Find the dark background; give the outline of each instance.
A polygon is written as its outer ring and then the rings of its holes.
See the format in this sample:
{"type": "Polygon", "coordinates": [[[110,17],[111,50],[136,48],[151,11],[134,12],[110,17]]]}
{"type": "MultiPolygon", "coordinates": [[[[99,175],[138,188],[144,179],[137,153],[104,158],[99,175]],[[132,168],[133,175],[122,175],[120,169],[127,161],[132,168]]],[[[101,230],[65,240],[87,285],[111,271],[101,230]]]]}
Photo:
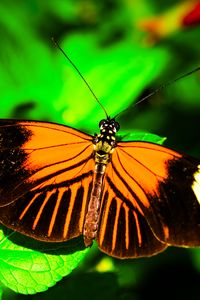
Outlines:
{"type": "MultiPolygon", "coordinates": [[[[199,137],[200,125],[200,73],[198,72],[171,84],[137,106],[132,105],[159,87],[200,66],[200,10],[197,1],[175,1],[143,0],[139,1],[117,0],[76,0],[63,0],[50,1],[28,0],[11,1],[1,0],[0,5],[0,91],[1,98],[0,118],[11,118],[32,119],[62,123],[93,133],[97,131],[99,120],[105,117],[103,112],[74,69],[52,42],[50,37],[54,37],[76,65],[106,109],[109,115],[113,116],[129,107],[118,119],[121,124],[122,130],[131,132],[135,129],[154,133],[168,138],[164,144],[200,158],[200,141],[199,137]]],[[[43,294],[23,296],[4,288],[3,299],[61,299],[138,299],[200,299],[200,250],[170,248],[156,257],[122,261],[111,258],[101,253],[94,247],[87,255],[78,268],[56,285],[43,294]]]]}

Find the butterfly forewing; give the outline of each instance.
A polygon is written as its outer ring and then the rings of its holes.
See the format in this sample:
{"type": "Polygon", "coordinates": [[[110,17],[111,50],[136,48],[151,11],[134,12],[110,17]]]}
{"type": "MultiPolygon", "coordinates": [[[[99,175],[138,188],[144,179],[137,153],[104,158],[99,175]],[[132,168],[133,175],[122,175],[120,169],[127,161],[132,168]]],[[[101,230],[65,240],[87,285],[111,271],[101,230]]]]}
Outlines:
{"type": "Polygon", "coordinates": [[[0,220],[3,224],[20,232],[33,237],[39,240],[58,241],[64,241],[82,234],[84,219],[91,191],[93,173],[94,167],[92,137],[69,127],[50,123],[14,121],[2,121],[0,124],[0,191],[1,195],[0,202],[0,220]]]}

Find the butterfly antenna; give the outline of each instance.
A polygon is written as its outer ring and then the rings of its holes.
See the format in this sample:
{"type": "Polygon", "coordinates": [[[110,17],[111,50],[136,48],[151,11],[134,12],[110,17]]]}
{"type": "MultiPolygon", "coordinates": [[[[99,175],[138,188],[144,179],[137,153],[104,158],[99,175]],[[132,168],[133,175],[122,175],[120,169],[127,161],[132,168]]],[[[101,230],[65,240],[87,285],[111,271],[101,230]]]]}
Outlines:
{"type": "MultiPolygon", "coordinates": [[[[181,79],[182,79],[198,71],[200,71],[200,67],[197,67],[197,68],[189,72],[184,74],[177,78],[168,82],[167,83],[162,85],[152,92],[146,96],[142,98],[133,105],[133,107],[134,107],[139,104],[143,102],[149,98],[156,94],[170,85],[175,82],[180,80],[181,79]]],[[[124,110],[116,115],[115,118],[116,118],[121,114],[123,113],[129,109],[131,108],[128,108],[124,110]]]]}
{"type": "Polygon", "coordinates": [[[77,72],[89,90],[95,99],[96,100],[103,110],[106,116],[106,118],[110,118],[109,117],[104,107],[100,101],[94,93],[92,89],[88,83],[79,70],[73,62],[60,46],[56,40],[52,37],[52,40],[56,47],[62,52],[65,57],[70,63],[77,72]]]}

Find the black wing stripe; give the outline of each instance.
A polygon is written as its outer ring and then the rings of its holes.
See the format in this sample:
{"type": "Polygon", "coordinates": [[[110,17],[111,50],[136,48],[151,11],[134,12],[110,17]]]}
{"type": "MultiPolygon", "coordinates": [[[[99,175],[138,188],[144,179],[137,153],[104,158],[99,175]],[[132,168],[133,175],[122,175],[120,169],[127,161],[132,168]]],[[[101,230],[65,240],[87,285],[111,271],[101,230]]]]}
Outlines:
{"type": "MultiPolygon", "coordinates": [[[[142,161],[138,161],[135,157],[131,155],[127,152],[125,150],[121,149],[122,152],[129,157],[129,160],[131,158],[132,159],[137,163],[141,165],[145,168],[150,172],[154,174],[155,175],[157,175],[153,173],[152,170],[151,170],[145,165],[140,162],[142,161]]],[[[118,158],[119,162],[120,161],[118,153],[117,152],[118,158]]]]}
{"type": "Polygon", "coordinates": [[[40,207],[35,217],[32,227],[33,232],[37,233],[38,234],[48,236],[49,226],[52,218],[53,212],[57,202],[58,194],[58,190],[56,190],[47,193],[46,197],[40,207]],[[36,227],[33,226],[36,224],[36,227]],[[37,223],[36,221],[37,219],[37,223]]]}
{"type": "Polygon", "coordinates": [[[70,237],[75,235],[75,233],[79,231],[80,233],[82,232],[85,216],[89,200],[92,188],[92,184],[91,180],[84,186],[86,187],[80,186],[76,193],[75,198],[74,204],[73,206],[69,224],[67,232],[67,238],[71,238],[70,237]]]}
{"type": "MultiPolygon", "coordinates": [[[[65,163],[73,160],[78,157],[90,147],[90,145],[89,145],[84,148],[84,149],[74,156],[71,157],[71,158],[50,164],[44,166],[35,170],[33,174],[34,174],[40,171],[53,166],[61,164],[65,164],[65,163]]],[[[71,167],[68,167],[67,170],[69,170],[73,169],[82,164],[92,156],[92,155],[87,158],[88,159],[83,159],[83,160],[76,164],[72,164],[71,167]]],[[[60,171],[62,172],[64,170],[65,172],[65,169],[61,169],[60,171]]],[[[38,150],[37,148],[35,151],[38,150]]]]}
{"type": "MultiPolygon", "coordinates": [[[[120,212],[122,211],[121,206],[122,202],[118,200],[118,202],[116,198],[114,198],[113,197],[112,202],[115,202],[115,215],[113,216],[114,218],[114,222],[112,230],[112,250],[113,252],[116,247],[116,246],[118,243],[118,235],[119,237],[118,227],[121,226],[120,227],[121,231],[123,226],[124,229],[124,224],[120,222],[119,221],[120,212]],[[120,223],[120,225],[119,224],[120,223]]],[[[125,236],[125,234],[120,237],[122,238],[121,242],[122,244],[125,236]]],[[[110,230],[109,227],[108,230],[110,230]]],[[[123,219],[122,221],[124,221],[123,219]]]]}
{"type": "MultiPolygon", "coordinates": [[[[41,184],[44,182],[48,181],[48,180],[66,172],[70,170],[75,169],[75,167],[78,167],[83,166],[83,168],[85,164],[91,160],[91,157],[88,157],[88,158],[82,161],[80,165],[80,163],[77,164],[72,167],[66,168],[51,174],[47,176],[45,176],[35,181],[33,187],[41,184]]],[[[78,180],[79,182],[83,175],[85,177],[88,175],[86,174],[91,174],[92,170],[91,172],[88,172],[75,177],[70,180],[62,181],[58,183],[51,184],[47,184],[45,187],[45,189],[47,188],[51,189],[52,187],[55,188],[55,187],[68,186],[72,184],[77,182],[78,180]]],[[[41,188],[38,188],[37,191],[41,191],[43,190],[42,186],[41,188]]]]}
{"type": "MultiPolygon", "coordinates": [[[[124,167],[122,163],[118,153],[117,154],[118,162],[119,162],[121,167],[125,173],[127,177],[128,176],[133,182],[135,182],[140,189],[142,191],[145,196],[146,194],[146,193],[144,189],[134,177],[130,175],[124,167]]],[[[163,181],[163,177],[159,177],[161,176],[155,174],[149,169],[139,161],[134,158],[135,161],[142,166],[151,173],[151,174],[157,178],[162,178],[163,181]]],[[[120,178],[122,182],[123,180],[123,178],[117,170],[117,169],[114,165],[112,161],[113,170],[114,168],[116,175],[117,175],[119,179],[120,178]]],[[[131,188],[126,182],[126,186],[127,186],[130,191],[131,189],[131,188]]],[[[126,151],[122,151],[124,152],[127,154],[129,154],[125,152],[126,151]]],[[[133,158],[132,156],[131,158],[133,158]]]]}
{"type": "MultiPolygon", "coordinates": [[[[107,181],[109,186],[113,191],[126,205],[130,210],[132,215],[131,217],[134,221],[135,232],[137,233],[138,244],[142,243],[142,237],[141,230],[138,219],[138,215],[137,212],[144,216],[144,212],[140,209],[144,209],[145,207],[142,202],[130,187],[125,181],[117,170],[113,164],[113,169],[116,174],[126,187],[135,201],[136,201],[137,206],[134,206],[133,202],[129,199],[124,196],[117,188],[116,186],[108,176],[107,177],[107,181]]],[[[166,228],[164,221],[162,224],[160,223],[159,214],[154,214],[154,220],[162,226],[158,227],[160,228],[160,232],[161,236],[169,234],[167,232],[167,226],[166,228]]],[[[146,195],[146,196],[148,200],[151,205],[151,209],[154,209],[155,204],[155,200],[154,198],[152,202],[152,198],[150,194],[146,195]]],[[[162,195],[167,198],[164,192],[162,190],[162,195]]],[[[129,242],[131,242],[130,239],[129,242]]],[[[160,192],[161,194],[161,189],[160,192]]],[[[167,199],[165,200],[168,201],[167,199]]]]}
{"type": "MultiPolygon", "coordinates": [[[[107,217],[109,216],[110,209],[111,199],[108,198],[109,196],[108,192],[106,191],[103,196],[101,206],[101,211],[99,223],[100,225],[99,229],[101,229],[99,233],[99,241],[100,245],[102,244],[105,238],[105,235],[106,229],[109,225],[110,229],[111,230],[108,230],[107,234],[110,241],[112,240],[112,232],[111,234],[113,223],[113,219],[111,222],[111,218],[107,217]],[[103,219],[103,224],[102,222],[103,219]]],[[[112,243],[110,243],[110,247],[112,247],[112,243]]],[[[112,209],[115,210],[115,208],[112,209]]],[[[111,248],[110,249],[111,251],[111,248]]]]}
{"type": "MultiPolygon", "coordinates": [[[[54,224],[52,224],[52,230],[50,235],[50,231],[48,228],[49,237],[55,237],[59,240],[63,240],[63,231],[65,223],[66,213],[68,211],[70,203],[72,193],[71,192],[71,188],[68,188],[63,191],[61,188],[60,195],[60,201],[58,209],[56,213],[56,216],[54,224]]],[[[49,227],[50,229],[50,226],[49,227]]]]}
{"type": "MultiPolygon", "coordinates": [[[[64,194],[66,190],[67,189],[61,188],[59,189],[57,189],[57,197],[56,202],[54,208],[52,212],[51,219],[49,224],[48,233],[48,237],[52,236],[51,235],[56,222],[59,208],[63,199],[64,194]]],[[[34,224],[33,225],[34,227],[34,224]]]]}
{"type": "Polygon", "coordinates": [[[46,184],[43,188],[42,184],[53,178],[77,167],[83,166],[84,167],[89,161],[93,161],[92,156],[91,156],[84,160],[83,160],[72,167],[66,168],[63,169],[41,178],[32,182],[30,181],[31,182],[27,181],[31,178],[32,174],[27,176],[23,178],[23,182],[21,182],[17,185],[15,187],[13,190],[15,192],[16,198],[13,200],[15,201],[19,198],[17,197],[18,193],[20,196],[23,195],[25,190],[33,190],[38,193],[45,191],[49,191],[56,188],[68,186],[72,185],[78,181],[80,181],[82,177],[86,177],[92,173],[94,173],[92,171],[88,172],[85,173],[75,177],[70,180],[62,181],[58,183],[48,184],[46,184]]]}
{"type": "MultiPolygon", "coordinates": [[[[121,253],[122,251],[122,249],[127,249],[128,246],[127,241],[128,243],[127,234],[127,228],[126,215],[125,210],[121,203],[119,213],[120,214],[116,215],[117,221],[117,228],[114,228],[113,232],[115,233],[116,237],[115,245],[113,242],[112,247],[112,252],[115,253],[121,253]]],[[[118,202],[121,202],[118,198],[118,202]]]]}
{"type": "MultiPolygon", "coordinates": [[[[114,192],[117,195],[121,198],[123,202],[125,202],[128,207],[133,210],[135,210],[135,207],[133,203],[118,190],[116,186],[108,176],[107,177],[107,181],[110,187],[114,192]]],[[[118,172],[114,166],[113,164],[113,169],[118,177],[123,183],[132,196],[136,201],[138,203],[140,203],[140,201],[138,197],[130,187],[121,176],[118,172]]]]}
{"type": "MultiPolygon", "coordinates": [[[[126,175],[127,176],[137,185],[138,191],[140,194],[137,195],[127,182],[124,179],[120,172],[118,171],[119,167],[117,168],[112,161],[112,167],[113,171],[118,178],[124,185],[135,200],[140,208],[149,208],[150,206],[150,198],[151,198],[148,193],[134,177],[130,175],[124,167],[119,157],[118,156],[118,160],[119,164],[126,175]]],[[[155,189],[152,192],[157,195],[158,199],[160,196],[159,190],[155,189]]],[[[116,186],[116,185],[108,179],[110,184],[115,190],[116,186]]],[[[124,199],[129,207],[131,202],[128,198],[127,202],[126,199],[124,199]]],[[[155,178],[160,177],[156,175],[155,175],[151,172],[155,178]]]]}
{"type": "Polygon", "coordinates": [[[146,256],[149,256],[165,249],[167,245],[161,243],[154,235],[150,227],[145,218],[139,211],[130,209],[123,201],[116,193],[115,197],[114,194],[107,191],[105,191],[102,200],[102,204],[105,209],[101,211],[100,218],[99,227],[97,235],[97,241],[100,249],[106,253],[115,257],[126,258],[146,256]]]}
{"type": "MultiPolygon", "coordinates": [[[[112,245],[113,239],[113,232],[115,221],[116,211],[117,209],[116,200],[112,199],[111,198],[108,204],[107,203],[108,208],[107,213],[104,220],[105,224],[104,223],[105,228],[103,232],[102,230],[102,235],[101,237],[102,243],[105,242],[109,241],[109,243],[107,243],[107,247],[108,247],[110,252],[112,253],[112,251],[113,243],[112,245]]],[[[104,200],[105,202],[105,199],[104,200]]]]}
{"type": "Polygon", "coordinates": [[[40,220],[41,216],[43,213],[44,210],[45,212],[45,207],[47,206],[49,201],[52,201],[52,199],[56,199],[56,203],[57,203],[58,195],[58,191],[56,190],[57,191],[52,191],[47,193],[46,197],[40,207],[40,209],[39,209],[32,226],[32,228],[34,231],[37,225],[39,220],[40,220]]]}
{"type": "Polygon", "coordinates": [[[13,217],[13,224],[19,224],[23,228],[31,229],[36,234],[40,236],[48,236],[52,238],[56,237],[56,239],[63,238],[64,227],[65,228],[67,237],[73,235],[76,228],[82,229],[83,225],[83,220],[88,201],[91,191],[91,185],[92,177],[89,171],[86,176],[81,178],[79,182],[75,182],[72,189],[72,185],[67,187],[55,188],[50,191],[29,192],[17,201],[21,203],[12,209],[16,212],[13,217]],[[70,220],[70,204],[71,206],[71,217],[73,217],[74,221],[70,220]],[[67,215],[70,222],[66,226],[66,221],[67,215]],[[73,222],[77,222],[77,226],[73,227],[73,222]],[[88,184],[88,177],[91,177],[89,185],[88,184]],[[82,185],[82,181],[84,183],[85,189],[82,185]],[[74,193],[71,191],[75,189],[74,193]]]}
{"type": "MultiPolygon", "coordinates": [[[[100,229],[98,233],[98,240],[100,247],[105,248],[114,256],[119,256],[123,255],[127,256],[126,252],[130,254],[134,249],[130,250],[130,246],[133,246],[132,240],[134,240],[134,247],[141,247],[142,241],[142,236],[138,214],[140,212],[136,212],[135,208],[130,208],[125,204],[121,198],[116,197],[112,197],[110,193],[106,192],[105,193],[102,200],[102,206],[104,209],[101,214],[100,221],[100,229]]],[[[113,192],[117,195],[117,193],[113,192]]]]}

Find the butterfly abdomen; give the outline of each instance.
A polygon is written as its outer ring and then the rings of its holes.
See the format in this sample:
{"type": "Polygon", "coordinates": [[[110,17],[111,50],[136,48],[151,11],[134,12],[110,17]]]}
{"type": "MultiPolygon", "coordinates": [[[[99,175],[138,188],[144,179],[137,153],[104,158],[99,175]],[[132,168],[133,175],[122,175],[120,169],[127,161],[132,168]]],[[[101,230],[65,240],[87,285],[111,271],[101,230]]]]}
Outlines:
{"type": "Polygon", "coordinates": [[[96,146],[95,149],[95,166],[93,182],[93,186],[88,206],[88,210],[85,218],[83,234],[84,236],[84,240],[85,246],[91,246],[93,240],[96,238],[97,234],[99,219],[99,214],[101,201],[101,197],[103,188],[103,183],[106,166],[110,159],[112,148],[109,144],[105,142],[99,141],[96,146]]]}
{"type": "Polygon", "coordinates": [[[87,212],[85,219],[83,233],[85,246],[91,246],[93,240],[96,238],[98,226],[99,216],[100,205],[102,190],[104,174],[105,174],[106,165],[97,163],[95,166],[95,168],[93,186],[87,212]]]}

